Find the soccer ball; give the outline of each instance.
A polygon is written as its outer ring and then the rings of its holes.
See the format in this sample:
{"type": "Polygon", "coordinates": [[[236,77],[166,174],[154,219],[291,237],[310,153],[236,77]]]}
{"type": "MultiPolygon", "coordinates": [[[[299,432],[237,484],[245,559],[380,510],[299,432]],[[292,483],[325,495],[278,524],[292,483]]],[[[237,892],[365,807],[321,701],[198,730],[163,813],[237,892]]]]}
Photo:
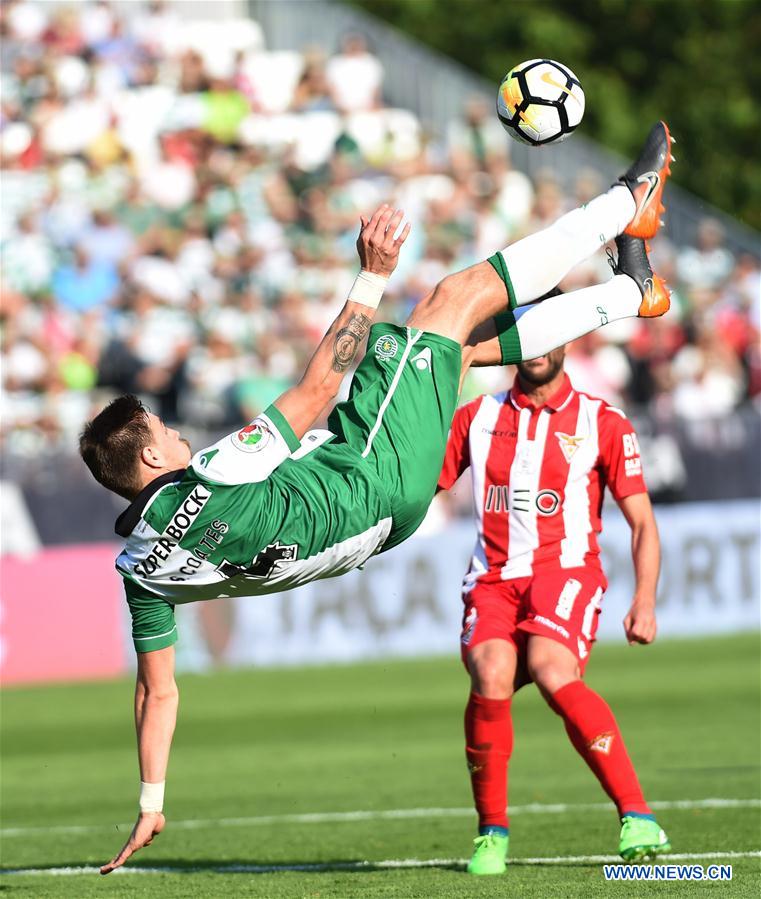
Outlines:
{"type": "Polygon", "coordinates": [[[574,131],[582,119],[585,107],[585,96],[579,81],[568,67],[549,59],[534,59],[522,63],[510,70],[501,82],[497,97],[497,113],[500,121],[509,134],[518,141],[535,146],[561,141],[574,131]]]}

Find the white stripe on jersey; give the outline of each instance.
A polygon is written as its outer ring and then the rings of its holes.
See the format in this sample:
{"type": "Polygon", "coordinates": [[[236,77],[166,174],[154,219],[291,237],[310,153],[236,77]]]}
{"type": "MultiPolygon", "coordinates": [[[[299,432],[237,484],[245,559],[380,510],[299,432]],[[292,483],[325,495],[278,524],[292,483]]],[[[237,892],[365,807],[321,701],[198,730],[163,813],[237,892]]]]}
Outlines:
{"type": "Polygon", "coordinates": [[[488,570],[483,522],[486,468],[495,428],[507,393],[503,392],[494,396],[484,396],[470,425],[468,438],[470,452],[474,510],[478,529],[478,534],[469,571],[465,579],[463,590],[467,593],[475,584],[477,578],[488,570]]]}
{"type": "Polygon", "coordinates": [[[502,579],[523,577],[532,575],[534,550],[540,545],[537,520],[538,510],[535,499],[538,492],[548,430],[550,422],[550,412],[545,408],[539,413],[534,440],[529,440],[528,435],[533,409],[527,407],[521,409],[514,457],[509,476],[509,532],[508,553],[510,557],[501,570],[502,579]]]}
{"type": "Polygon", "coordinates": [[[589,489],[589,475],[599,455],[598,416],[602,404],[600,400],[593,400],[583,394],[579,394],[579,411],[574,435],[578,437],[584,437],[570,461],[564,494],[563,513],[565,536],[561,543],[560,564],[562,568],[582,567],[586,554],[589,550],[589,535],[592,529],[589,489]]]}
{"type": "Polygon", "coordinates": [[[413,334],[413,329],[407,326],[407,341],[401,358],[386,395],[381,404],[374,424],[367,438],[366,446],[361,455],[366,459],[371,450],[374,439],[381,426],[384,414],[392,399],[414,345],[425,332],[420,329],[413,334]]]}

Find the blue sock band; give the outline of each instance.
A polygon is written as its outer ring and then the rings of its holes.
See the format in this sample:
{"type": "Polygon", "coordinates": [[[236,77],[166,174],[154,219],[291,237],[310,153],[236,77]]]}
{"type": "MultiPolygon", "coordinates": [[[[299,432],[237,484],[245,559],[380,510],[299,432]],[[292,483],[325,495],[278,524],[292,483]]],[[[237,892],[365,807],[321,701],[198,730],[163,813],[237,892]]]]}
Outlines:
{"type": "Polygon", "coordinates": [[[655,815],[650,814],[635,812],[625,811],[620,817],[631,817],[649,820],[652,821],[656,821],[655,815]]]}
{"type": "Polygon", "coordinates": [[[509,834],[509,828],[495,825],[487,825],[479,828],[478,832],[480,836],[491,834],[494,834],[503,837],[507,837],[509,834]]]}

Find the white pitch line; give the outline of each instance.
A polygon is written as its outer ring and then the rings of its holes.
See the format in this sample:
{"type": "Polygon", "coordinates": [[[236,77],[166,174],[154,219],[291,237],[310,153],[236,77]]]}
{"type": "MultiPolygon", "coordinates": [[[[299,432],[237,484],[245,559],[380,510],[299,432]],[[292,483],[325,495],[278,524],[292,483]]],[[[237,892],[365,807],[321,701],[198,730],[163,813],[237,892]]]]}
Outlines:
{"type": "MultiPolygon", "coordinates": [[[[199,829],[215,827],[251,827],[284,824],[303,824],[346,823],[362,821],[415,819],[437,817],[471,817],[475,815],[473,807],[451,808],[420,808],[377,810],[361,810],[340,812],[297,813],[249,817],[231,817],[216,819],[189,819],[170,821],[172,829],[199,829]]],[[[761,808],[761,799],[740,799],[706,798],[697,800],[680,800],[653,802],[650,807],[656,811],[669,810],[761,808]]],[[[0,837],[17,837],[35,834],[78,834],[124,828],[129,830],[132,824],[114,824],[78,825],[58,825],[34,827],[12,827],[0,829],[0,837]]],[[[552,804],[533,803],[509,807],[509,815],[530,814],[561,814],[569,812],[602,811],[613,811],[611,803],[565,804],[552,804]]]]}
{"type": "MultiPolygon", "coordinates": [[[[227,874],[256,874],[290,872],[362,871],[442,867],[461,868],[467,864],[468,859],[416,859],[412,858],[349,862],[257,865],[230,865],[181,867],[161,866],[139,867],[122,867],[113,872],[120,875],[135,874],[197,874],[204,873],[227,874]]],[[[514,858],[509,860],[510,866],[542,866],[549,865],[622,863],[620,856],[606,855],[591,855],[587,856],[535,857],[514,858]]],[[[725,860],[747,858],[761,858],[761,850],[693,853],[670,853],[662,856],[658,862],[665,864],[672,862],[705,859],[725,860]]],[[[99,874],[99,868],[92,866],[69,866],[71,867],[5,869],[0,872],[5,875],[22,876],[66,876],[99,874]]]]}

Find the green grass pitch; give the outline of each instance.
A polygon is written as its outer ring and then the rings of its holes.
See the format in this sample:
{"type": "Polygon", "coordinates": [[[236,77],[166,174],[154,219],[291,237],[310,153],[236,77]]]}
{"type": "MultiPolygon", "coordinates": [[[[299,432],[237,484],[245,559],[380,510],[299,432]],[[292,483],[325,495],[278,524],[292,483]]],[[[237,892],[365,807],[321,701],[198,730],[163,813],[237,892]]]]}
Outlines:
{"type": "MultiPolygon", "coordinates": [[[[181,708],[168,781],[166,830],[152,846],[135,856],[129,867],[172,869],[128,875],[7,873],[23,869],[93,866],[108,860],[121,847],[136,805],[137,779],[129,682],[8,690],[3,694],[2,859],[5,896],[318,897],[584,897],[610,895],[759,896],[759,857],[733,857],[733,883],[605,883],[600,862],[585,857],[616,854],[618,827],[612,807],[573,808],[604,803],[605,796],[568,743],[560,722],[529,687],[514,702],[516,744],[510,775],[512,865],[504,877],[472,879],[455,860],[468,857],[475,828],[462,745],[462,713],[468,686],[458,659],[399,661],[344,667],[228,672],[180,678],[181,708]],[[347,863],[442,859],[431,867],[345,870],[347,863]],[[305,871],[219,872],[229,866],[322,866],[305,871]],[[301,813],[369,813],[303,820],[301,813]],[[520,864],[520,859],[565,858],[561,863],[520,864]],[[557,807],[526,810],[531,803],[557,807]]],[[[750,852],[759,850],[759,637],[750,635],[706,640],[664,641],[651,647],[597,646],[587,679],[614,707],[649,799],[668,804],[658,815],[677,853],[750,852]],[[742,799],[737,807],[673,807],[676,800],[742,799]]]]}

